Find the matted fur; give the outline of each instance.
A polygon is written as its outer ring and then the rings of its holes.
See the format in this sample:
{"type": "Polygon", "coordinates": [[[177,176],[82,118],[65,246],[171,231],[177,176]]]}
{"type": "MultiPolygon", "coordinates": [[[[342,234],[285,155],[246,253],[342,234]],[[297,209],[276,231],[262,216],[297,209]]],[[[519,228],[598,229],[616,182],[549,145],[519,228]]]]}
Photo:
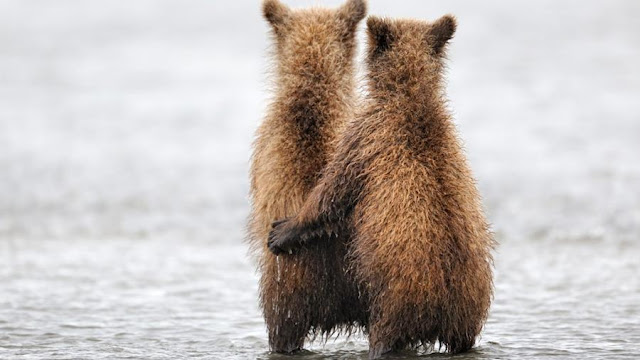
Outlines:
{"type": "Polygon", "coordinates": [[[275,86],[274,97],[264,120],[257,130],[250,173],[251,187],[250,191],[251,209],[249,228],[249,239],[252,250],[257,259],[260,276],[260,303],[268,330],[270,348],[277,352],[291,352],[301,348],[307,335],[329,335],[335,331],[350,331],[367,319],[358,301],[356,284],[345,277],[345,263],[346,249],[343,242],[337,242],[329,246],[312,246],[295,257],[275,257],[267,248],[268,233],[274,220],[295,215],[310,191],[316,184],[321,172],[334,150],[334,140],[343,129],[347,119],[352,117],[355,97],[354,58],[356,47],[355,36],[358,23],[365,17],[366,3],[362,0],[349,0],[339,9],[314,9],[292,10],[276,0],[265,0],[263,4],[263,14],[272,27],[275,55],[275,86]]]}
{"type": "MultiPolygon", "coordinates": [[[[478,192],[447,109],[442,78],[445,46],[455,31],[456,23],[454,17],[446,16],[432,23],[410,20],[392,20],[370,17],[368,21],[369,43],[367,57],[369,94],[358,117],[348,125],[332,159],[319,182],[296,217],[276,225],[270,236],[270,247],[275,254],[301,248],[305,252],[322,244],[327,246],[345,239],[320,235],[350,233],[350,262],[356,277],[368,295],[370,357],[375,358],[388,351],[421,346],[431,347],[438,343],[452,353],[464,352],[472,347],[486,320],[492,296],[492,252],[494,241],[483,212],[478,192]]],[[[284,257],[296,258],[295,254],[284,257]]]]}

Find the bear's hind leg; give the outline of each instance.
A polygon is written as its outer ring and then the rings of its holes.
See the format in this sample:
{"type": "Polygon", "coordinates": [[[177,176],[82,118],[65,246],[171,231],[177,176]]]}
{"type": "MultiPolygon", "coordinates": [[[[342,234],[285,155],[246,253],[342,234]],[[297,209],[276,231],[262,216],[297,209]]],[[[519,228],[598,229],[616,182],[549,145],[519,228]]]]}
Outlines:
{"type": "Polygon", "coordinates": [[[311,295],[310,283],[308,277],[309,272],[303,270],[303,264],[301,259],[291,257],[278,259],[271,256],[265,264],[260,283],[260,299],[268,334],[270,350],[279,353],[291,353],[302,348],[306,337],[311,327],[313,306],[310,306],[314,299],[311,295]]]}
{"type": "Polygon", "coordinates": [[[304,307],[304,300],[299,292],[282,296],[285,294],[276,294],[276,298],[265,301],[265,318],[268,330],[269,344],[272,351],[279,353],[292,353],[303,348],[305,339],[311,328],[309,321],[310,315],[305,313],[309,310],[304,307]]]}
{"type": "Polygon", "coordinates": [[[440,340],[445,346],[448,352],[452,354],[457,354],[466,352],[470,350],[474,346],[475,342],[475,336],[472,336],[464,334],[456,334],[453,336],[446,336],[441,338],[440,340]]]}
{"type": "Polygon", "coordinates": [[[374,343],[370,341],[369,355],[369,359],[377,359],[388,353],[397,352],[407,349],[407,343],[401,340],[397,340],[392,342],[388,341],[378,341],[374,343]]]}
{"type": "Polygon", "coordinates": [[[397,334],[391,329],[390,324],[375,318],[374,315],[370,321],[369,338],[369,359],[377,359],[388,353],[404,349],[405,343],[398,338],[397,334]]]}
{"type": "Polygon", "coordinates": [[[269,343],[271,350],[277,353],[281,353],[290,354],[302,349],[305,338],[310,328],[299,323],[297,324],[289,319],[285,319],[282,315],[278,315],[278,318],[272,319],[270,328],[269,329],[269,343]]]}

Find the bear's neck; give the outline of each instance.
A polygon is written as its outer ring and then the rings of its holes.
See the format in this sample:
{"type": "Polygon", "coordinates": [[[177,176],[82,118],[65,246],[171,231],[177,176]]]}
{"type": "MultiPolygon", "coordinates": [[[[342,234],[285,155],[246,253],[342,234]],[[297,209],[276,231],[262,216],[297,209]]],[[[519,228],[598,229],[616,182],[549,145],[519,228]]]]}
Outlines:
{"type": "Polygon", "coordinates": [[[382,108],[403,118],[417,119],[432,118],[437,115],[446,113],[446,100],[441,87],[430,84],[426,84],[407,86],[399,85],[395,83],[390,83],[392,84],[377,86],[370,91],[371,98],[382,108]]]}
{"type": "Polygon", "coordinates": [[[430,76],[428,74],[398,77],[389,74],[379,73],[370,75],[369,92],[369,97],[375,107],[384,112],[384,122],[393,122],[392,126],[403,133],[409,134],[420,142],[424,139],[436,139],[440,137],[448,137],[452,126],[451,119],[447,109],[443,86],[438,75],[430,76]]]}

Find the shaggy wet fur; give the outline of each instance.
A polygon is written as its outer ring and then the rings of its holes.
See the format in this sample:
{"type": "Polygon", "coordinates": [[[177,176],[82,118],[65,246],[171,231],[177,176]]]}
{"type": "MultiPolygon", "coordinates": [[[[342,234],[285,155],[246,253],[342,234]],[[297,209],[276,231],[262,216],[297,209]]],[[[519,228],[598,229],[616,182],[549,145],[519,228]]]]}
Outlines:
{"type": "Polygon", "coordinates": [[[355,36],[358,24],[366,14],[366,3],[362,0],[348,0],[342,7],[333,10],[316,8],[301,10],[292,10],[276,0],[265,0],[263,4],[263,15],[271,25],[275,48],[275,86],[274,97],[264,120],[257,131],[250,174],[252,210],[249,227],[249,239],[253,252],[257,259],[260,276],[260,303],[268,330],[270,348],[277,352],[290,353],[301,348],[307,335],[329,335],[336,331],[350,332],[368,320],[358,299],[356,284],[345,277],[345,258],[347,251],[343,241],[322,245],[311,245],[295,257],[277,257],[267,249],[267,240],[272,221],[296,214],[311,190],[316,184],[320,174],[334,150],[336,137],[343,130],[347,119],[353,117],[353,104],[355,100],[354,59],[356,47],[355,36]]]}
{"type": "Polygon", "coordinates": [[[350,264],[357,279],[368,296],[370,358],[376,358],[389,351],[439,344],[452,353],[464,352],[472,347],[486,320],[492,296],[492,251],[494,241],[483,212],[475,183],[462,150],[451,118],[447,111],[442,78],[446,45],[455,32],[456,22],[450,15],[431,23],[409,20],[392,20],[370,17],[368,21],[368,97],[359,116],[349,124],[317,187],[313,190],[297,216],[276,224],[270,235],[270,249],[276,253],[297,251],[282,258],[298,258],[297,252],[318,249],[319,245],[331,247],[345,238],[343,234],[353,234],[348,244],[350,264]]]}

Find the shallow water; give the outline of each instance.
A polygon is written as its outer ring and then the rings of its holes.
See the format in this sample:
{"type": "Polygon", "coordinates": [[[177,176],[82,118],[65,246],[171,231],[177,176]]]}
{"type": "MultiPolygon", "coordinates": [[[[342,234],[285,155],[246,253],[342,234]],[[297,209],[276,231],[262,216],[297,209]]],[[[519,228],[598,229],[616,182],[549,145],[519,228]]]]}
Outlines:
{"type": "MultiPolygon", "coordinates": [[[[289,359],[267,352],[266,334],[257,304],[257,279],[243,242],[247,203],[247,166],[251,139],[268,97],[265,75],[266,29],[255,2],[169,1],[104,2],[19,0],[0,1],[0,359],[140,358],[289,359]]],[[[496,294],[490,317],[477,348],[460,359],[564,358],[633,359],[640,357],[640,161],[640,71],[636,65],[640,57],[640,4],[626,1],[501,2],[445,1],[426,5],[421,1],[370,1],[371,13],[432,18],[450,11],[458,16],[460,27],[450,51],[448,90],[455,116],[500,246],[496,253],[496,294]]],[[[366,338],[355,336],[312,345],[298,357],[306,359],[366,358],[366,338]]],[[[406,352],[391,358],[443,357],[447,355],[406,352]]]]}

